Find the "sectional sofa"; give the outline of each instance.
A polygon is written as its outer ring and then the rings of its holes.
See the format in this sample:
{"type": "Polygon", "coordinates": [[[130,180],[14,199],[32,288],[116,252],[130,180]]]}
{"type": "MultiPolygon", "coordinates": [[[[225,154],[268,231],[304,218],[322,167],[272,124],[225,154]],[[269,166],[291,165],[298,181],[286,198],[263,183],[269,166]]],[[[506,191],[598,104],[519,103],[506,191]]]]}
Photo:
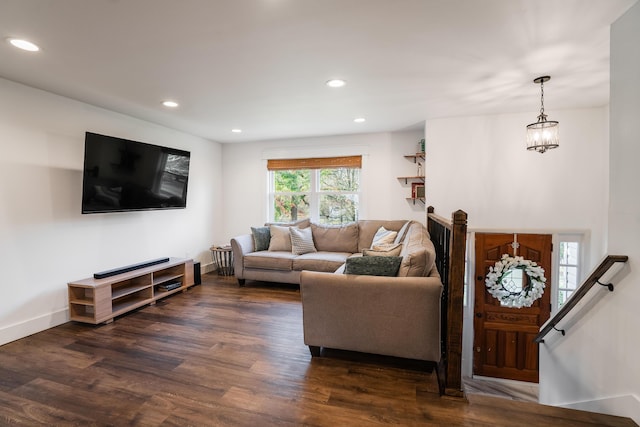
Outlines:
{"type": "Polygon", "coordinates": [[[300,284],[303,313],[304,341],[314,356],[320,355],[323,347],[438,362],[441,356],[441,298],[443,287],[435,263],[435,250],[425,226],[415,221],[389,220],[362,220],[338,228],[304,222],[286,226],[271,224],[253,229],[251,234],[240,235],[231,240],[236,278],[242,286],[248,280],[300,284]],[[380,245],[380,235],[389,232],[385,241],[380,245]],[[305,242],[299,243],[301,233],[305,242]]]}

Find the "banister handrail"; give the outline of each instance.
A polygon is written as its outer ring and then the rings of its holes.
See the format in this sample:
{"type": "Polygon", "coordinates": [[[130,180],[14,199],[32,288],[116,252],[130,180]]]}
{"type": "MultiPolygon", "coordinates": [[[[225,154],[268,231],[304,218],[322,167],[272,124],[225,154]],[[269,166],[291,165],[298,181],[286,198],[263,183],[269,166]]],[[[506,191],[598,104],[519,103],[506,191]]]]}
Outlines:
{"type": "Polygon", "coordinates": [[[432,241],[436,250],[436,263],[444,287],[442,298],[441,323],[442,356],[438,366],[439,377],[445,380],[439,384],[441,394],[458,397],[464,396],[462,380],[462,343],[465,259],[468,215],[462,210],[453,212],[450,220],[434,214],[434,207],[430,206],[427,209],[427,227],[432,241]]]}
{"type": "MultiPolygon", "coordinates": [[[[622,255],[608,255],[592,273],[559,310],[544,326],[539,333],[533,340],[537,343],[544,343],[544,337],[552,330],[558,330],[556,327],[561,320],[573,309],[595,284],[597,284],[608,287],[609,291],[613,291],[613,284],[604,284],[599,281],[602,276],[616,263],[626,263],[628,260],[628,256],[622,255]]],[[[564,329],[559,331],[564,335],[564,329]]]]}

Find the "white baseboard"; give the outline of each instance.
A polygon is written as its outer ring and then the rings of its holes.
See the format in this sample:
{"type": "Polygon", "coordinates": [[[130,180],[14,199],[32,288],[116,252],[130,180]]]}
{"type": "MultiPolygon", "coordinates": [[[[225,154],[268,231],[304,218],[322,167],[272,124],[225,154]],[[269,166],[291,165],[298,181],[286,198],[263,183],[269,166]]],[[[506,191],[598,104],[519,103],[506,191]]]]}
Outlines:
{"type": "Polygon", "coordinates": [[[215,263],[208,263],[210,264],[202,265],[201,266],[201,273],[204,274],[209,273],[216,270],[216,267],[215,263]]]}
{"type": "Polygon", "coordinates": [[[640,399],[634,395],[631,394],[594,400],[577,402],[569,404],[557,405],[562,407],[587,411],[631,418],[635,423],[640,424],[640,399]]]}
{"type": "Polygon", "coordinates": [[[69,313],[67,308],[64,308],[51,313],[46,314],[0,328],[0,345],[5,344],[65,323],[69,321],[69,313]]]}

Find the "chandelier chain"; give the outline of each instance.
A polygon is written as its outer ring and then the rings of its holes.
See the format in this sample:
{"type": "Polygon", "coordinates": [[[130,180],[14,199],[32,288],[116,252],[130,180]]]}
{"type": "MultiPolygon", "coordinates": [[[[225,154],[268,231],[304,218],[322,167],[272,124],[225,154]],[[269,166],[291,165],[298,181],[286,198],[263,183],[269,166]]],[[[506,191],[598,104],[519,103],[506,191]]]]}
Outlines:
{"type": "Polygon", "coordinates": [[[544,81],[542,81],[540,82],[541,86],[541,102],[540,115],[543,116],[544,116],[544,81]]]}

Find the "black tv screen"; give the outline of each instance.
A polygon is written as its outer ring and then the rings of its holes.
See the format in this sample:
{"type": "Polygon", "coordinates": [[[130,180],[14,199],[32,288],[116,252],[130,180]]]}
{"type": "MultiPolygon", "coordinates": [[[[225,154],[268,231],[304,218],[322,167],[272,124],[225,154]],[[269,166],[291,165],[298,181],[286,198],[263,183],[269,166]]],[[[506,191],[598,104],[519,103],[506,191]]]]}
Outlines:
{"type": "Polygon", "coordinates": [[[190,152],[181,150],[87,132],[85,138],[82,204],[82,214],[163,209],[177,209],[186,207],[190,152]]]}

